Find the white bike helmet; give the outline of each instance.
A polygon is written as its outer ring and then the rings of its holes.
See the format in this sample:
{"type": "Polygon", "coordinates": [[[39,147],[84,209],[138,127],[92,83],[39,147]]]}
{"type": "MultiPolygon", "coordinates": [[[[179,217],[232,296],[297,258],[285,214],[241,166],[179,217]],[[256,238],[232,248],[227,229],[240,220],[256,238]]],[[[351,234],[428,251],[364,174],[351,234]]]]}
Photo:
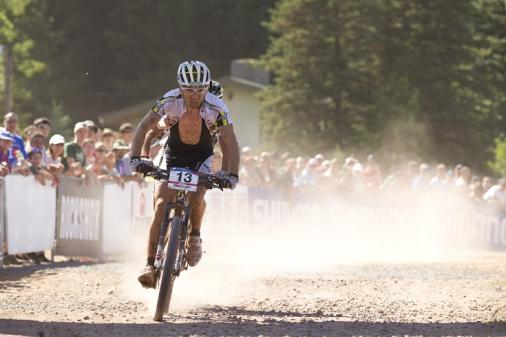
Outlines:
{"type": "Polygon", "coordinates": [[[177,79],[180,86],[209,86],[211,79],[211,75],[209,70],[207,66],[203,62],[197,61],[185,61],[179,65],[177,75],[177,79]]]}

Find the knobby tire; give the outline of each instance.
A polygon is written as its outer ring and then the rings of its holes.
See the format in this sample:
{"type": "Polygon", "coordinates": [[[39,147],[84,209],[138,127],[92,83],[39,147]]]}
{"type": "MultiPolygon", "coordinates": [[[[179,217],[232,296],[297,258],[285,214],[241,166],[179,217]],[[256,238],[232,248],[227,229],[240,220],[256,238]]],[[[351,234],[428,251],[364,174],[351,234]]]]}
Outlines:
{"type": "Polygon", "coordinates": [[[161,281],[160,283],[159,292],[156,310],[154,318],[155,321],[162,321],[164,313],[168,311],[174,282],[176,277],[174,267],[178,251],[178,246],[180,242],[180,237],[182,222],[181,216],[176,215],[173,219],[171,224],[167,250],[164,262],[161,281]]]}

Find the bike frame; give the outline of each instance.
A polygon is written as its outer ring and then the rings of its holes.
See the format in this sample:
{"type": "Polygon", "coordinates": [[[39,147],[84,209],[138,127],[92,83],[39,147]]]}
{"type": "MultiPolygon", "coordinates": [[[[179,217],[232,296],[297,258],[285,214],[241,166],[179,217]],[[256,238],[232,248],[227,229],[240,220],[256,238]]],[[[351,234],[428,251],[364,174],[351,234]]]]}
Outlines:
{"type": "Polygon", "coordinates": [[[180,216],[182,219],[182,229],[178,251],[178,259],[175,266],[176,275],[178,275],[183,268],[187,269],[184,258],[186,254],[184,250],[185,246],[185,242],[189,232],[189,228],[188,225],[191,212],[191,208],[188,204],[188,192],[176,190],[176,198],[174,202],[170,202],[166,204],[162,221],[155,259],[154,265],[157,271],[157,276],[163,265],[163,253],[169,226],[175,216],[180,216]],[[171,211],[173,211],[173,217],[171,217],[171,211]]]}

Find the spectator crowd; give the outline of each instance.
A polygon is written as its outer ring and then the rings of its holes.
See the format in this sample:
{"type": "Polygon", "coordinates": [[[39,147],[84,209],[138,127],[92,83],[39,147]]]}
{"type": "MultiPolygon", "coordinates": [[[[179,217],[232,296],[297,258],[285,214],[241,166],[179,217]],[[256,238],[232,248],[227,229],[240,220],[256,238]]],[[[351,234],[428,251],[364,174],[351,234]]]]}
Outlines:
{"type": "Polygon", "coordinates": [[[386,197],[395,196],[403,198],[409,195],[442,195],[446,196],[455,195],[467,198],[477,203],[486,203],[495,205],[506,211],[506,180],[502,178],[495,180],[488,176],[480,176],[473,174],[470,168],[461,164],[450,167],[442,163],[432,166],[423,162],[410,161],[400,166],[392,166],[386,174],[375,159],[374,155],[369,155],[362,161],[351,155],[340,161],[336,158],[327,158],[321,154],[317,154],[311,157],[293,156],[288,153],[283,154],[264,152],[255,155],[250,147],[243,147],[241,158],[241,169],[239,175],[242,183],[252,187],[273,187],[281,189],[289,193],[296,191],[331,193],[346,196],[377,196],[386,197]]]}
{"type": "MultiPolygon", "coordinates": [[[[455,192],[476,202],[487,202],[506,209],[506,180],[502,178],[495,181],[489,176],[481,177],[472,173],[470,168],[460,164],[450,167],[442,163],[433,166],[422,162],[410,161],[402,165],[391,167],[386,174],[371,154],[362,161],[352,155],[340,160],[336,158],[327,158],[322,154],[317,154],[311,157],[293,156],[288,153],[275,153],[263,152],[256,154],[250,147],[243,147],[241,156],[240,183],[252,187],[273,187],[288,192],[300,190],[335,193],[349,195],[385,195],[409,191],[416,193],[426,193],[455,192]]],[[[3,128],[0,128],[0,177],[9,174],[34,175],[38,183],[57,185],[61,176],[79,177],[90,183],[112,181],[121,184],[128,180],[142,181],[141,177],[131,171],[129,163],[130,147],[132,141],[134,128],[130,123],[123,123],[116,131],[107,128],[101,129],[91,120],[76,122],[73,130],[74,138],[66,140],[61,134],[51,134],[51,121],[45,117],[34,119],[33,124],[24,128],[21,136],[18,117],[14,112],[8,112],[3,119],[3,128]]],[[[162,151],[161,143],[155,143],[150,154],[151,159],[159,165],[162,151]]],[[[220,167],[221,154],[216,150],[212,169],[217,171],[220,167]]]]}
{"type": "Polygon", "coordinates": [[[121,184],[130,180],[142,180],[138,175],[131,172],[129,162],[129,154],[133,133],[133,126],[129,123],[122,124],[117,131],[106,128],[102,130],[91,120],[77,122],[74,126],[72,139],[65,139],[62,135],[51,133],[51,121],[45,117],[34,119],[33,124],[23,128],[23,136],[21,136],[18,118],[15,112],[8,112],[3,119],[3,125],[0,129],[0,177],[10,174],[33,175],[40,184],[56,186],[62,176],[76,177],[84,179],[88,183],[96,183],[106,181],[112,181],[121,184]]]}
{"type": "MultiPolygon", "coordinates": [[[[354,154],[342,159],[326,158],[322,153],[310,157],[294,156],[289,153],[262,152],[257,154],[250,147],[243,147],[241,155],[240,184],[255,188],[275,188],[284,192],[291,198],[297,191],[349,196],[384,196],[413,194],[434,195],[445,193],[460,195],[476,203],[493,204],[506,212],[506,181],[504,177],[496,180],[488,176],[479,176],[473,173],[469,167],[460,164],[450,167],[442,163],[432,165],[410,161],[399,166],[393,166],[387,173],[382,169],[372,154],[360,161],[354,154]]],[[[10,174],[32,175],[37,182],[43,185],[57,186],[62,176],[80,178],[89,185],[109,181],[123,185],[125,181],[143,182],[143,178],[130,170],[129,157],[134,128],[130,123],[122,123],[117,130],[101,129],[91,120],[77,122],[73,127],[73,139],[66,139],[60,134],[52,133],[52,121],[45,117],[37,118],[21,132],[18,117],[13,111],[3,115],[3,125],[0,129],[0,178],[10,174]]],[[[155,164],[161,164],[162,142],[155,142],[151,147],[150,156],[155,164]]],[[[44,254],[39,252],[13,257],[45,261],[44,254]]],[[[212,167],[214,173],[221,168],[221,153],[216,150],[212,167]]]]}

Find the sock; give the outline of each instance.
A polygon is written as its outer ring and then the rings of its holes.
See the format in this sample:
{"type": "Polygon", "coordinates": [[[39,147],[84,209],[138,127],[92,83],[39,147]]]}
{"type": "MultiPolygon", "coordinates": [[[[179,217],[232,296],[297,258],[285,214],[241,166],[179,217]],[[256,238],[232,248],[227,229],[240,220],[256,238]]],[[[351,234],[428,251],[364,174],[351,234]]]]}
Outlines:
{"type": "Polygon", "coordinates": [[[190,233],[191,236],[195,236],[200,237],[200,230],[192,229],[190,233]]]}
{"type": "Polygon", "coordinates": [[[155,257],[148,257],[147,260],[147,265],[149,265],[153,266],[155,261],[155,257]]]}

